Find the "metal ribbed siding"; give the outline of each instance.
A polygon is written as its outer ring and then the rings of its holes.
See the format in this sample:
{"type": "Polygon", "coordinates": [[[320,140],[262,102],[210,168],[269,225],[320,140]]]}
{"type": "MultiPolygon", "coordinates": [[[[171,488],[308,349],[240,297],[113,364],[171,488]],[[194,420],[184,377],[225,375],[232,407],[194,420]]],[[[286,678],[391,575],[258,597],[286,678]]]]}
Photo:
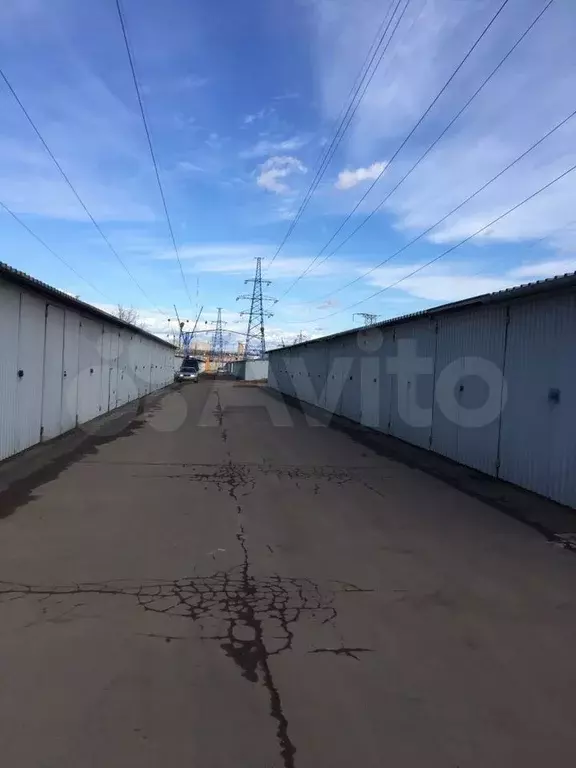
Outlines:
{"type": "Polygon", "coordinates": [[[368,329],[358,334],[358,344],[362,355],[360,365],[361,405],[361,423],[385,433],[389,433],[390,423],[391,401],[391,386],[392,380],[387,371],[387,359],[395,354],[393,330],[368,329]]]}
{"type": "Polygon", "coordinates": [[[63,308],[49,304],[46,308],[46,327],[44,353],[44,362],[42,396],[42,439],[47,440],[57,436],[61,431],[63,383],[63,367],[65,315],[63,308]]]}
{"type": "Polygon", "coordinates": [[[390,434],[408,442],[426,448],[430,447],[434,398],[434,377],[437,337],[437,324],[435,320],[424,319],[395,329],[393,333],[393,352],[388,369],[390,376],[390,434]],[[412,370],[401,376],[392,372],[392,365],[402,354],[415,355],[431,373],[418,375],[412,370]]]}
{"type": "Polygon", "coordinates": [[[17,451],[17,413],[16,415],[18,356],[18,336],[20,305],[20,293],[11,286],[0,284],[0,460],[4,459],[17,451]]]}
{"type": "Polygon", "coordinates": [[[359,422],[386,432],[418,445],[430,448],[457,461],[576,508],[576,310],[576,294],[548,292],[533,298],[521,295],[506,302],[478,304],[462,309],[440,312],[432,317],[417,317],[365,330],[383,334],[377,361],[360,345],[359,361],[351,353],[364,331],[338,335],[270,353],[271,385],[290,395],[298,394],[292,385],[298,373],[298,359],[305,353],[309,370],[326,371],[325,402],[316,403],[330,411],[353,418],[360,402],[359,422]],[[403,339],[417,339],[417,355],[431,356],[435,374],[415,376],[418,406],[425,407],[433,403],[432,427],[413,428],[398,416],[398,380],[386,371],[386,359],[396,357],[398,342],[403,339]],[[464,420],[487,402],[488,386],[476,374],[475,362],[466,358],[484,359],[492,372],[499,372],[499,386],[493,387],[496,397],[503,397],[502,380],[507,384],[508,399],[488,422],[478,427],[465,426],[464,420]],[[438,380],[446,366],[452,366],[459,379],[455,386],[456,412],[449,419],[438,405],[438,380]],[[351,366],[353,381],[348,384],[351,366]],[[356,382],[358,366],[361,376],[356,382]]]}
{"type": "Polygon", "coordinates": [[[80,324],[80,347],[78,385],[78,423],[84,423],[99,415],[101,380],[101,362],[100,358],[101,346],[102,326],[88,318],[82,317],[80,324]]]}
{"type": "Polygon", "coordinates": [[[432,449],[463,464],[493,475],[497,472],[500,413],[499,405],[501,401],[507,317],[507,308],[501,305],[455,315],[438,318],[438,333],[435,372],[435,398],[432,429],[432,449]],[[479,426],[469,426],[466,421],[471,411],[477,412],[488,402],[488,398],[494,398],[496,406],[491,417],[479,426]],[[450,386],[446,386],[445,377],[450,370],[455,372],[450,386]]]}
{"type": "Polygon", "coordinates": [[[65,314],[64,335],[64,351],[63,360],[64,364],[61,421],[61,428],[59,432],[63,433],[75,427],[78,421],[79,364],[80,344],[80,316],[74,312],[66,310],[65,314]]]}
{"type": "Polygon", "coordinates": [[[52,302],[42,295],[0,278],[0,460],[7,458],[39,442],[56,436],[117,407],[123,397],[125,403],[138,397],[138,382],[144,394],[173,381],[173,350],[146,337],[143,345],[137,333],[125,332],[113,323],[96,321],[64,305],[52,302]],[[137,338],[139,350],[131,356],[141,356],[141,378],[123,376],[123,365],[127,365],[137,338]]]}
{"type": "Polygon", "coordinates": [[[507,406],[503,413],[500,443],[500,477],[576,508],[576,296],[565,296],[558,299],[514,305],[510,307],[505,373],[509,394],[507,406]]]}
{"type": "Polygon", "coordinates": [[[46,303],[35,296],[25,292],[21,294],[18,336],[18,375],[16,401],[17,435],[16,451],[22,451],[40,441],[41,437],[43,373],[45,335],[46,303]]]}
{"type": "Polygon", "coordinates": [[[351,420],[361,422],[361,409],[362,405],[361,390],[361,361],[362,353],[359,343],[359,335],[355,333],[345,337],[342,350],[342,355],[345,362],[342,371],[342,394],[340,402],[340,414],[351,420]]]}

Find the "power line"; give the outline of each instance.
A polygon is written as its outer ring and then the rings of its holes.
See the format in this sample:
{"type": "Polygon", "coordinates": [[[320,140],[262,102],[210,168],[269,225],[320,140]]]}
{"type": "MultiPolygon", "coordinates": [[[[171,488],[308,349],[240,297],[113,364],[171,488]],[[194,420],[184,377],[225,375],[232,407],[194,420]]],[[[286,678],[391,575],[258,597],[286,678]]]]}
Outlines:
{"type": "Polygon", "coordinates": [[[190,294],[177,245],[171,220],[168,209],[164,191],[154,150],[150,132],[136,73],[134,61],[128,38],[125,22],[120,0],[116,0],[116,5],[130,68],[145,132],[158,186],[170,235],[173,246],[179,266],[182,279],[191,308],[193,303],[190,294]]]}
{"type": "Polygon", "coordinates": [[[322,150],[316,163],[318,167],[315,175],[304,197],[296,214],[268,266],[269,268],[281,251],[297,225],[322,179],[350,124],[394,36],[411,0],[407,0],[403,9],[397,20],[396,24],[369,77],[368,75],[402,0],[398,0],[387,23],[388,15],[395,0],[391,2],[354,83],[350,91],[337,119],[338,126],[330,144],[327,149],[322,150]],[[358,101],[354,103],[368,76],[368,79],[358,101]]]}
{"type": "Polygon", "coordinates": [[[398,155],[433,108],[484,37],[488,32],[510,0],[503,0],[500,6],[448,79],[408,134],[401,143],[383,169],[374,180],[341,224],[308,266],[283,293],[279,300],[283,299],[314,266],[324,252],[342,230],[382,177],[391,164],[398,155]]]}
{"type": "MultiPolygon", "coordinates": [[[[546,5],[486,78],[479,87],[441,133],[412,166],[409,170],[357,227],[342,240],[339,245],[319,262],[319,266],[341,249],[382,207],[419,165],[444,136],[483,89],[537,23],[555,0],[548,0],[546,5]]],[[[447,214],[441,219],[390,257],[329,294],[313,301],[315,302],[336,294],[344,290],[367,276],[427,234],[470,201],[537,146],[572,117],[574,113],[572,113],[519,157],[447,214]]]]}
{"type": "MultiPolygon", "coordinates": [[[[394,253],[349,283],[328,295],[331,296],[341,291],[367,276],[383,266],[417,242],[445,221],[452,215],[463,207],[509,170],[516,165],[548,138],[576,116],[576,109],[568,115],[568,116],[558,123],[543,136],[535,142],[527,149],[489,180],[444,216],[399,249],[394,253]]],[[[318,301],[327,298],[322,296],[318,301]]]]}
{"type": "Polygon", "coordinates": [[[95,219],[65,172],[22,102],[8,79],[2,69],[0,69],[0,76],[6,85],[15,100],[49,156],[64,180],[89,218],[103,240],[131,279],[143,295],[161,314],[167,314],[159,309],[134,276],[116,250],[112,245],[95,219]]]}
{"type": "Polygon", "coordinates": [[[71,264],[55,251],[38,235],[16,214],[4,203],[0,200],[0,207],[16,221],[38,242],[52,255],[69,269],[81,280],[85,283],[94,291],[104,298],[107,302],[112,300],[103,293],[86,278],[81,275],[71,264]]]}
{"type": "Polygon", "coordinates": [[[514,206],[509,209],[456,244],[396,281],[379,290],[368,297],[352,304],[341,310],[322,317],[307,321],[305,322],[317,322],[350,310],[372,299],[393,288],[421,271],[468,242],[480,234],[496,224],[509,215],[514,212],[562,179],[571,173],[576,169],[576,163],[558,176],[514,206]]]}

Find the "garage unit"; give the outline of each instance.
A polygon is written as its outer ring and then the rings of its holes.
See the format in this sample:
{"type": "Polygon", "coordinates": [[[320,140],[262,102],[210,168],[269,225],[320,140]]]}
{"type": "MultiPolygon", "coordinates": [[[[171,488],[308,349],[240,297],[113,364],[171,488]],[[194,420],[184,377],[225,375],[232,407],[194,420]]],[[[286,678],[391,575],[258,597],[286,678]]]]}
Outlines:
{"type": "Polygon", "coordinates": [[[0,461],[40,442],[53,438],[135,399],[161,388],[173,381],[174,347],[160,338],[74,298],[0,262],[0,461]]]}

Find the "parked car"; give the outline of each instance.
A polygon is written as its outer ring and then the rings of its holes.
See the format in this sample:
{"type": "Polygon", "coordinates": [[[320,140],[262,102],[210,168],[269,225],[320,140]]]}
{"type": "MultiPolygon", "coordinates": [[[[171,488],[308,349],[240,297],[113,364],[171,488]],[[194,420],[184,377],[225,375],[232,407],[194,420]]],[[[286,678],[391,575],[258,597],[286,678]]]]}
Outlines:
{"type": "Polygon", "coordinates": [[[198,383],[199,371],[199,366],[197,360],[184,360],[179,370],[175,374],[175,380],[180,382],[189,381],[196,383],[198,383]]]}

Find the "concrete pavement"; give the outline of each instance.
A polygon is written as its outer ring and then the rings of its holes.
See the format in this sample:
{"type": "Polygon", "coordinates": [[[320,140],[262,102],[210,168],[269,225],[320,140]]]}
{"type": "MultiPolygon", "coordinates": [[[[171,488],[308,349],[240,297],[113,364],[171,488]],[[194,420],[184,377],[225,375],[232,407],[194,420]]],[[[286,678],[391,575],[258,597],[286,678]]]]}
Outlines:
{"type": "Polygon", "coordinates": [[[51,445],[32,454],[33,472],[26,474],[13,462],[0,499],[0,753],[9,768],[190,768],[348,768],[353,764],[368,768],[457,768],[573,766],[576,749],[576,557],[495,508],[415,468],[386,457],[337,430],[326,428],[257,387],[205,380],[168,391],[145,412],[114,422],[94,439],[51,445]]]}

